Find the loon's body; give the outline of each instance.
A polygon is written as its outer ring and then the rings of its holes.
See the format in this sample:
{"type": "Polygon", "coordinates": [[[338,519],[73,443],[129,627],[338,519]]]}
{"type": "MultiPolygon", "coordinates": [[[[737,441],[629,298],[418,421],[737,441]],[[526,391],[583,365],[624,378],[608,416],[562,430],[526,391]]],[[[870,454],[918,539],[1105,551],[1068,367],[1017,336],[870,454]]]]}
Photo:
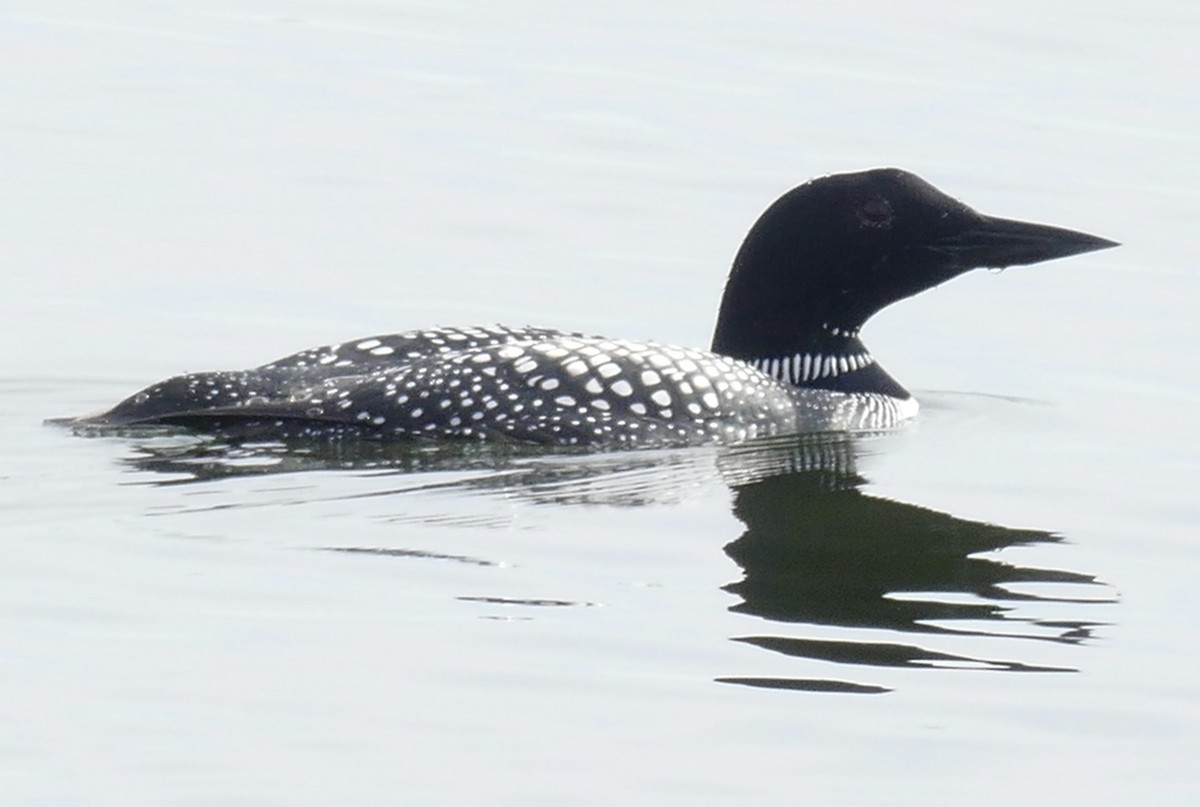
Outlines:
{"type": "Polygon", "coordinates": [[[816,179],[785,194],[762,215],[743,243],[728,279],[710,352],[663,345],[605,339],[535,327],[442,328],[369,337],[297,353],[251,370],[182,375],[148,387],[107,411],[75,422],[105,426],[180,424],[203,430],[244,434],[512,439],[546,444],[632,447],[733,442],[759,436],[818,431],[887,429],[914,415],[918,405],[909,393],[877,365],[857,336],[862,324],[882,307],[974,268],[1023,264],[1113,246],[1114,242],[1069,230],[984,216],[899,169],[879,169],[816,179]]]}
{"type": "MultiPolygon", "coordinates": [[[[650,446],[729,442],[790,432],[889,428],[915,412],[917,402],[875,393],[841,393],[794,386],[736,359],[681,347],[612,340],[532,327],[487,326],[467,329],[442,328],[373,337],[301,352],[252,370],[178,376],[144,390],[101,416],[106,424],[173,423],[244,434],[333,435],[349,433],[399,437],[504,437],[523,441],[570,445],[650,446]]],[[[837,366],[830,360],[812,373],[850,368],[844,359],[837,366]]]]}

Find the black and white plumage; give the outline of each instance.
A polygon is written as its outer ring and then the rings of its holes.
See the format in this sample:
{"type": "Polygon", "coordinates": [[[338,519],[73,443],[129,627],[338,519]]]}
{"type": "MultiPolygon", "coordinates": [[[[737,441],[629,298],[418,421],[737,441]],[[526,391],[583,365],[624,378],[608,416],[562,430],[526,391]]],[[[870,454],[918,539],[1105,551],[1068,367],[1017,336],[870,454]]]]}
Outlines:
{"type": "Polygon", "coordinates": [[[666,345],[605,339],[535,327],[440,328],[368,337],[298,353],[251,370],[181,375],[151,386],[106,411],[75,422],[103,426],[177,424],[216,432],[327,436],[351,434],[387,438],[496,438],[559,445],[631,447],[735,442],[759,436],[815,431],[887,429],[916,414],[916,400],[876,364],[857,336],[863,323],[882,307],[974,268],[1023,264],[1113,246],[1113,242],[1069,230],[983,216],[898,168],[875,170],[816,179],[785,194],[762,215],[742,245],[727,283],[710,352],[666,345]]]}

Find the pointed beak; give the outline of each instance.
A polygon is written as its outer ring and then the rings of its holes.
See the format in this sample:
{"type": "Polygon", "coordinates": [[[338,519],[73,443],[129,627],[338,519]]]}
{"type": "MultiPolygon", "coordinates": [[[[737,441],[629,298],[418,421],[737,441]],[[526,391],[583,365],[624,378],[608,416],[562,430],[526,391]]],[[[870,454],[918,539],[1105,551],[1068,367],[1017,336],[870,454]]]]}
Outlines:
{"type": "Polygon", "coordinates": [[[1119,246],[1117,242],[1077,231],[1045,225],[986,216],[982,216],[966,229],[928,244],[928,248],[952,258],[962,268],[1002,268],[1015,265],[1024,265],[1087,252],[1119,246]]]}

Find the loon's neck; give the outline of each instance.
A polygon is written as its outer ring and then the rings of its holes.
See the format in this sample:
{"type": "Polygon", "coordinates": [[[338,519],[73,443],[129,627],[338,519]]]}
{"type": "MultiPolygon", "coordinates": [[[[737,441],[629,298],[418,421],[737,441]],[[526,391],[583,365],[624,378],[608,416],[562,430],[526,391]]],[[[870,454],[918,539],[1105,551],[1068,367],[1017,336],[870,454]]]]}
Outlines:
{"type": "Polygon", "coordinates": [[[712,352],[742,360],[790,386],[846,392],[868,392],[908,399],[909,393],[876,363],[858,336],[868,318],[898,295],[891,283],[888,262],[837,247],[824,239],[831,227],[818,224],[828,212],[827,206],[805,204],[806,210],[795,210],[803,185],[775,202],[752,227],[736,256],[723,293],[712,343],[712,352]],[[796,221],[819,222],[811,229],[795,226],[796,221]]]}
{"type": "Polygon", "coordinates": [[[821,389],[847,393],[870,392],[906,399],[911,395],[878,364],[858,336],[857,330],[846,330],[822,323],[820,327],[808,333],[793,333],[790,338],[776,340],[775,345],[757,350],[743,348],[721,341],[719,332],[713,343],[713,351],[739,359],[782,382],[800,388],[821,389]]]}

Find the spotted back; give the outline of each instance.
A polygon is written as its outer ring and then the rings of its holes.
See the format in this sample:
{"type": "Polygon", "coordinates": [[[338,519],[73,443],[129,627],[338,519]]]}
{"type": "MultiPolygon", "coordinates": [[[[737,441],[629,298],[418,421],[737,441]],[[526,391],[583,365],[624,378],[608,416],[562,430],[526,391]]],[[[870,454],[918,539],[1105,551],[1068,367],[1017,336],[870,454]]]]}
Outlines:
{"type": "Polygon", "coordinates": [[[454,350],[384,371],[352,389],[342,389],[332,380],[324,391],[324,407],[350,415],[354,421],[397,435],[508,437],[521,440],[570,445],[694,443],[725,441],[785,430],[794,422],[794,405],[785,387],[738,361],[682,348],[558,334],[543,334],[544,338],[454,350]]]}
{"type": "Polygon", "coordinates": [[[354,433],[388,438],[421,437],[501,438],[557,445],[651,446],[735,442],[760,436],[832,428],[882,427],[891,423],[865,422],[858,414],[870,411],[857,396],[798,389],[738,360],[680,347],[588,337],[540,328],[446,328],[375,337],[300,352],[248,371],[203,373],[175,377],[141,391],[91,422],[114,424],[183,423],[194,425],[301,422],[303,435],[354,433]]]}

